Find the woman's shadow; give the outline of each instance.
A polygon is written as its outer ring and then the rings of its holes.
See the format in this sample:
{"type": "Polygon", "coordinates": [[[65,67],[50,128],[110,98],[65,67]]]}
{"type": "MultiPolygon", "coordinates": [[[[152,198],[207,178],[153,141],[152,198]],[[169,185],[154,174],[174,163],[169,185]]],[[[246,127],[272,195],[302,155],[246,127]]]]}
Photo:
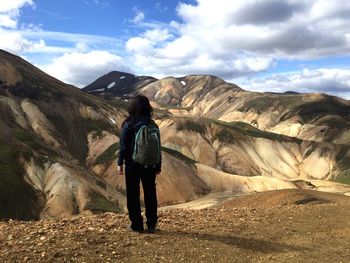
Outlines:
{"type": "Polygon", "coordinates": [[[268,253],[275,252],[277,253],[291,251],[303,251],[308,249],[308,248],[300,246],[291,245],[280,243],[273,242],[265,240],[250,238],[246,238],[237,236],[225,235],[213,234],[201,233],[182,231],[173,231],[161,230],[156,234],[167,236],[173,236],[181,238],[185,237],[187,238],[203,240],[204,241],[217,242],[247,250],[258,251],[264,253],[268,253]]]}

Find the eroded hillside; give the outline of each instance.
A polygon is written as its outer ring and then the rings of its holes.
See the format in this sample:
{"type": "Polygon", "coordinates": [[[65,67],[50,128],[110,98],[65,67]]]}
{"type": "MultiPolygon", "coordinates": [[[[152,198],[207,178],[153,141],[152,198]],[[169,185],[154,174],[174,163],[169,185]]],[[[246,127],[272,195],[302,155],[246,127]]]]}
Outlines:
{"type": "MultiPolygon", "coordinates": [[[[238,121],[246,122],[260,129],[312,141],[329,142],[340,144],[350,144],[350,102],[340,98],[323,94],[291,94],[261,93],[244,91],[235,85],[213,76],[199,76],[191,75],[180,78],[169,77],[155,81],[151,83],[145,82],[123,95],[130,95],[138,93],[144,94],[157,103],[159,107],[178,115],[188,115],[205,117],[229,122],[238,121]]],[[[109,97],[122,96],[115,91],[119,89],[115,83],[114,90],[106,89],[102,91],[100,87],[107,87],[112,79],[101,77],[98,85],[94,86],[95,90],[101,90],[97,94],[109,97]]],[[[92,92],[90,85],[85,90],[92,92]]]]}
{"type": "Polygon", "coordinates": [[[90,134],[97,136],[104,130],[113,133],[117,133],[115,126],[120,123],[125,114],[122,108],[117,109],[105,102],[57,80],[47,75],[23,60],[1,50],[0,55],[1,82],[0,89],[0,111],[1,115],[0,124],[0,160],[0,218],[39,219],[37,218],[67,216],[85,211],[121,211],[120,205],[117,199],[118,193],[113,189],[109,187],[84,165],[88,150],[87,139],[90,134]]]}
{"type": "MultiPolygon", "coordinates": [[[[87,214],[109,211],[120,212],[125,208],[125,177],[117,175],[116,159],[118,155],[120,127],[126,115],[127,103],[124,98],[99,98],[52,78],[20,58],[0,51],[0,218],[33,219],[70,216],[82,213],[87,214]]],[[[308,141],[261,130],[244,122],[223,121],[221,117],[225,115],[222,99],[230,93],[249,94],[238,87],[211,76],[190,76],[178,79],[172,78],[156,81],[151,78],[119,74],[106,75],[111,82],[116,76],[120,81],[110,86],[111,90],[118,89],[118,83],[122,83],[126,89],[118,92],[142,92],[154,99],[155,110],[154,117],[161,128],[163,161],[162,173],[157,177],[157,192],[160,205],[184,203],[212,193],[227,191],[233,195],[285,188],[309,188],[349,194],[349,186],[330,181],[349,182],[349,146],[327,142],[308,141]],[[209,96],[217,99],[210,105],[209,96]],[[208,108],[201,108],[206,100],[208,108]],[[208,116],[198,118],[192,115],[208,116]]],[[[333,133],[336,138],[347,138],[342,133],[346,123],[338,129],[334,129],[333,133]]]]}

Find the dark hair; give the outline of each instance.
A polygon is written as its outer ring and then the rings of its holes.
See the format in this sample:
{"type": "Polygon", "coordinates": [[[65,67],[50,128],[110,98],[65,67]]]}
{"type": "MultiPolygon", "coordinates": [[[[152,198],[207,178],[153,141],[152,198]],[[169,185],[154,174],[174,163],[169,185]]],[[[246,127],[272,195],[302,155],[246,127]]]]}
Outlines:
{"type": "Polygon", "coordinates": [[[153,109],[147,97],[142,95],[137,95],[131,99],[128,109],[128,111],[129,115],[125,121],[133,121],[137,118],[142,117],[151,117],[153,110],[153,109]]]}

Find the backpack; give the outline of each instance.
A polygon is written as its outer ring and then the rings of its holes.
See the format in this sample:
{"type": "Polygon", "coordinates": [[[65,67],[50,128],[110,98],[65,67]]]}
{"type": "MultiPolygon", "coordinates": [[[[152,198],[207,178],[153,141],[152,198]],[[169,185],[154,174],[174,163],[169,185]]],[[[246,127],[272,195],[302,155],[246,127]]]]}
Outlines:
{"type": "Polygon", "coordinates": [[[159,129],[157,125],[154,121],[150,121],[149,123],[140,127],[135,136],[134,147],[133,151],[132,156],[133,161],[142,165],[147,168],[148,167],[155,167],[160,161],[161,150],[160,147],[160,134],[159,129]]]}

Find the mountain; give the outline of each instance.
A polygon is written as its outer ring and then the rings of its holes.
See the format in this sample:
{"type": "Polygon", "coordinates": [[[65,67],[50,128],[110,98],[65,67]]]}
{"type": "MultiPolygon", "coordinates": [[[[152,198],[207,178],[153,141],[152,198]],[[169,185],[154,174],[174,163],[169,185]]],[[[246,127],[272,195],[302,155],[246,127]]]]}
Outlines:
{"type": "MultiPolygon", "coordinates": [[[[139,77],[116,72],[112,73],[107,85],[116,82],[111,89],[118,89],[117,80],[125,81],[118,96],[109,93],[102,98],[81,90],[51,77],[20,58],[4,51],[0,52],[0,218],[33,219],[67,217],[81,213],[86,214],[110,211],[119,212],[125,210],[125,177],[117,175],[116,159],[118,155],[120,127],[127,113],[123,94],[132,95],[138,92],[146,94],[152,99],[155,106],[154,117],[161,129],[163,160],[162,172],[157,178],[158,201],[161,206],[187,202],[207,195],[227,191],[234,195],[274,189],[297,188],[310,188],[348,194],[350,187],[344,183],[349,183],[350,153],[349,145],[326,141],[310,141],[263,130],[244,122],[226,121],[222,117],[229,112],[219,104],[220,97],[223,105],[231,105],[226,96],[231,93],[249,98],[249,93],[214,76],[190,76],[182,78],[166,78],[158,81],[148,77],[139,77]],[[207,99],[212,96],[214,102],[212,106],[207,99]],[[207,109],[202,108],[207,101],[207,109]]],[[[343,132],[341,127],[333,129],[334,139],[343,132]]],[[[336,110],[342,101],[332,97],[336,110]]],[[[334,116],[343,116],[335,111],[334,116]]],[[[306,110],[301,105],[300,111],[306,110]]]]}
{"type": "Polygon", "coordinates": [[[85,166],[85,158],[89,151],[88,144],[88,134],[92,133],[98,135],[104,130],[112,133],[116,133],[115,122],[121,123],[123,112],[116,112],[113,107],[102,100],[85,93],[74,87],[65,84],[49,76],[22,59],[6,52],[0,50],[0,77],[1,81],[0,90],[0,150],[0,218],[13,218],[26,219],[65,216],[81,212],[89,208],[97,211],[106,209],[116,211],[120,210],[116,199],[117,193],[109,187],[85,166]]]}
{"type": "MultiPolygon", "coordinates": [[[[146,95],[160,107],[174,114],[197,116],[221,120],[226,122],[241,121],[248,123],[259,129],[311,141],[330,142],[338,144],[350,144],[350,101],[324,94],[301,94],[290,92],[282,94],[248,92],[235,85],[213,76],[196,76],[192,75],[180,78],[167,77],[150,83],[146,82],[129,91],[129,95],[141,93],[146,95]]],[[[110,83],[102,78],[98,79],[106,86],[110,83]]],[[[113,92],[114,96],[119,96],[119,92],[113,92]]],[[[116,84],[113,89],[119,90],[116,84]]]]}
{"type": "MultiPolygon", "coordinates": [[[[22,59],[4,51],[0,51],[0,117],[0,218],[33,219],[70,216],[74,214],[109,211],[117,212],[125,210],[124,177],[117,175],[115,159],[118,146],[121,123],[126,116],[126,103],[121,100],[107,101],[84,92],[79,89],[61,82],[49,76],[22,59]],[[112,164],[111,177],[102,177],[94,163],[112,164]],[[118,187],[119,182],[124,187],[118,187]]],[[[162,175],[164,189],[159,188],[159,204],[183,202],[197,198],[208,193],[209,189],[195,173],[195,167],[189,165],[180,153],[169,151],[164,153],[164,165],[168,167],[162,175]],[[180,168],[183,173],[175,180],[170,179],[180,168]],[[187,187],[180,187],[183,183],[187,187]]]]}
{"type": "Polygon", "coordinates": [[[350,173],[349,169],[350,115],[350,105],[348,101],[335,97],[322,94],[270,94],[245,91],[233,84],[227,83],[221,79],[213,76],[196,76],[192,75],[180,78],[169,77],[155,81],[127,94],[131,96],[138,93],[148,96],[155,106],[163,111],[163,117],[157,119],[162,131],[162,142],[165,147],[180,152],[185,156],[196,162],[198,172],[198,165],[203,164],[229,174],[237,174],[243,176],[254,176],[265,175],[264,179],[270,177],[282,179],[305,180],[336,180],[342,182],[348,182],[350,173]]]}
{"type": "Polygon", "coordinates": [[[102,95],[109,96],[107,95],[123,96],[124,94],[128,94],[145,86],[157,80],[151,77],[143,76],[136,76],[132,74],[117,71],[113,71],[99,78],[84,88],[83,90],[93,94],[102,95]]]}

